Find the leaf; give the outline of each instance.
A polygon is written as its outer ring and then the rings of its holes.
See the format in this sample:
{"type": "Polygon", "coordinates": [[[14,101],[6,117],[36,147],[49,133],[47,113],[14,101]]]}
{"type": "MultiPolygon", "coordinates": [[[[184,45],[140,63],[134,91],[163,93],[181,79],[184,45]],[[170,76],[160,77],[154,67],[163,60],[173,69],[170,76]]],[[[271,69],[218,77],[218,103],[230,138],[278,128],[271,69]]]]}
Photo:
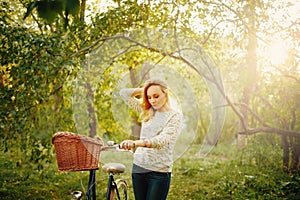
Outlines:
{"type": "Polygon", "coordinates": [[[25,19],[32,13],[33,9],[37,7],[37,2],[30,2],[27,7],[27,11],[24,16],[23,19],[24,20],[25,19]]]}
{"type": "Polygon", "coordinates": [[[52,22],[53,22],[55,18],[56,18],[58,14],[62,13],[64,9],[64,3],[60,0],[51,1],[47,0],[40,0],[42,1],[37,1],[37,9],[39,17],[40,17],[51,23],[52,22]]]}
{"type": "Polygon", "coordinates": [[[42,1],[38,1],[37,4],[37,9],[39,17],[51,23],[51,21],[52,23],[57,15],[57,12],[51,8],[51,6],[49,2],[50,1],[44,0],[42,1]]]}
{"type": "Polygon", "coordinates": [[[55,0],[57,1],[51,1],[49,2],[51,9],[57,13],[62,13],[62,12],[64,8],[63,2],[59,0],[55,0]]]}
{"type": "Polygon", "coordinates": [[[79,0],[67,0],[66,5],[66,11],[68,14],[77,15],[79,11],[80,4],[79,0]]]}

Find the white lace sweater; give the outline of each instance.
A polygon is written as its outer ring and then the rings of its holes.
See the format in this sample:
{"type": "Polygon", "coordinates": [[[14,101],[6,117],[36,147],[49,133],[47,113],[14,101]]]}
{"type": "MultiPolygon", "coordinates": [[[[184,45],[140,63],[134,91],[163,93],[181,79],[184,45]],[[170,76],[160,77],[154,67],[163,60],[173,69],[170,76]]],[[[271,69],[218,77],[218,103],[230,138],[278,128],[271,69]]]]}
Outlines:
{"type": "MultiPolygon", "coordinates": [[[[150,139],[153,148],[148,148],[138,147],[134,154],[134,164],[146,169],[153,171],[162,172],[171,172],[173,163],[173,152],[177,137],[180,133],[182,124],[182,115],[179,111],[171,110],[166,112],[160,112],[156,111],[154,116],[150,120],[146,122],[142,122],[141,132],[140,135],[140,139],[150,139]]],[[[141,102],[133,96],[132,98],[132,94],[136,88],[127,88],[121,90],[120,94],[124,101],[128,105],[136,111],[141,113],[142,111],[141,102]]]]}

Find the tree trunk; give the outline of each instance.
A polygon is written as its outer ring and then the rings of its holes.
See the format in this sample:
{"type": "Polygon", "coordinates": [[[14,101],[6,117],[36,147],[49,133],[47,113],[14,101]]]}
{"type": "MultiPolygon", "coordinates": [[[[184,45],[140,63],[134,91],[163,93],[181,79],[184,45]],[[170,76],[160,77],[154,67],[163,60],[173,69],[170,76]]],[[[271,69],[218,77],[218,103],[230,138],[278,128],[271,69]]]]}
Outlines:
{"type": "MultiPolygon", "coordinates": [[[[244,105],[240,109],[240,111],[243,117],[243,121],[240,121],[239,122],[238,132],[240,132],[244,131],[243,122],[244,121],[247,122],[248,120],[248,112],[244,105]]],[[[248,136],[247,135],[243,135],[239,134],[237,136],[237,143],[239,148],[241,148],[246,145],[247,145],[247,140],[248,136]]],[[[247,88],[244,88],[243,96],[242,101],[241,99],[242,104],[247,105],[249,104],[249,96],[250,90],[249,92],[249,87],[245,87],[247,88]]]]}
{"type": "Polygon", "coordinates": [[[91,85],[88,83],[86,83],[87,94],[88,106],[88,113],[89,129],[90,127],[89,133],[90,131],[89,136],[94,138],[96,135],[97,122],[96,117],[94,106],[94,93],[93,93],[91,85]]]}
{"type": "MultiPolygon", "coordinates": [[[[138,74],[136,69],[139,64],[139,63],[135,62],[133,67],[129,67],[130,78],[132,86],[133,87],[138,87],[141,82],[143,82],[149,78],[149,73],[154,66],[149,64],[143,64],[141,68],[141,70],[138,74]]],[[[131,128],[132,132],[132,139],[139,139],[140,137],[141,124],[140,123],[138,120],[138,116],[133,116],[133,124],[131,128]]]]}
{"type": "Polygon", "coordinates": [[[291,141],[292,149],[291,162],[290,171],[293,172],[300,172],[300,168],[299,164],[300,158],[300,139],[298,138],[293,138],[292,143],[291,141]]]}
{"type": "Polygon", "coordinates": [[[282,138],[282,142],[283,154],[283,170],[287,172],[289,168],[289,147],[288,143],[287,136],[282,135],[284,136],[280,137],[282,138]]]}
{"type": "MultiPolygon", "coordinates": [[[[291,161],[290,170],[292,173],[295,172],[300,172],[300,164],[299,166],[300,158],[300,138],[293,137],[292,136],[290,140],[291,146],[291,161]]],[[[296,108],[292,110],[292,119],[290,127],[291,130],[293,130],[295,129],[296,121],[296,108]]]]}
{"type": "Polygon", "coordinates": [[[85,18],[85,12],[86,4],[86,0],[81,0],[80,13],[80,21],[83,22],[84,22],[85,18]]]}
{"type": "MultiPolygon", "coordinates": [[[[257,61],[256,52],[257,44],[256,31],[255,24],[256,20],[255,18],[256,16],[255,11],[256,3],[255,5],[256,0],[248,0],[247,5],[249,8],[247,15],[248,21],[249,21],[248,28],[248,41],[247,48],[246,69],[246,84],[243,92],[243,96],[240,102],[248,107],[250,99],[251,94],[253,91],[254,85],[257,75],[257,61]]],[[[247,144],[247,136],[237,134],[237,143],[239,147],[241,147],[247,144]]],[[[242,106],[240,110],[241,113],[243,117],[243,121],[247,124],[248,120],[248,112],[245,106],[242,106]]],[[[242,120],[241,122],[240,120],[238,131],[240,132],[244,129],[242,120]]]]}

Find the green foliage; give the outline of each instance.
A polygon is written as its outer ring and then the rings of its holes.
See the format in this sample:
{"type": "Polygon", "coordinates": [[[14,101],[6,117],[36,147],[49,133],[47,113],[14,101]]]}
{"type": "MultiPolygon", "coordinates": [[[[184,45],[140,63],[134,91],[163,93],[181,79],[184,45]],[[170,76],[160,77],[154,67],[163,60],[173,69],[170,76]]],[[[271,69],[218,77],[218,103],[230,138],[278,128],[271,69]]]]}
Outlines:
{"type": "MultiPolygon", "coordinates": [[[[244,154],[237,155],[235,148],[222,144],[214,149],[212,153],[207,157],[202,159],[198,159],[194,157],[182,158],[176,162],[175,167],[170,194],[170,199],[175,199],[180,195],[181,199],[265,199],[296,199],[300,197],[299,189],[299,176],[285,174],[280,168],[280,164],[275,165],[272,159],[274,156],[277,157],[279,152],[273,153],[269,151],[265,152],[266,156],[271,157],[270,159],[264,161],[264,165],[241,164],[238,156],[243,156],[244,154]]],[[[256,147],[261,148],[265,148],[265,144],[256,144],[256,147]]],[[[256,157],[256,154],[260,155],[260,152],[253,152],[253,156],[256,157]]]]}
{"type": "Polygon", "coordinates": [[[1,115],[0,120],[1,144],[1,149],[5,152],[12,150],[17,152],[20,150],[23,154],[22,163],[26,164],[38,169],[42,169],[45,163],[51,159],[51,137],[55,131],[64,129],[69,130],[75,130],[70,115],[70,104],[66,99],[70,91],[64,91],[63,85],[66,79],[71,77],[76,74],[77,69],[76,60],[69,58],[67,54],[72,51],[73,46],[61,39],[62,35],[59,31],[51,35],[37,33],[33,30],[19,26],[11,25],[9,18],[3,17],[0,22],[1,36],[1,47],[0,80],[0,90],[1,100],[0,109],[1,115]],[[68,47],[71,51],[65,51],[68,47]]]}
{"type": "Polygon", "coordinates": [[[7,153],[5,156],[1,154],[0,159],[0,165],[1,171],[0,180],[0,199],[5,199],[9,200],[16,199],[65,199],[65,197],[71,197],[71,192],[77,190],[81,185],[79,180],[82,178],[83,182],[87,182],[88,177],[79,173],[73,173],[67,174],[58,172],[57,166],[52,164],[53,160],[49,163],[44,163],[43,165],[45,168],[42,173],[36,170],[21,162],[15,154],[11,154],[7,153]],[[68,185],[64,184],[68,181],[68,185]]]}
{"type": "MultiPolygon", "coordinates": [[[[32,2],[28,3],[27,7],[27,11],[24,16],[24,20],[25,19],[30,15],[31,15],[34,9],[36,9],[39,17],[45,20],[49,23],[51,24],[58,16],[59,15],[64,15],[64,18],[67,23],[68,21],[68,15],[70,14],[74,16],[76,16],[77,15],[79,10],[80,4],[79,0],[37,0],[32,2]]],[[[67,25],[69,24],[65,24],[65,26],[67,25]]]]}
{"type": "Polygon", "coordinates": [[[145,27],[145,23],[147,22],[149,13],[149,9],[148,5],[144,4],[140,4],[134,3],[130,1],[125,1],[123,4],[116,8],[109,9],[107,12],[96,13],[91,19],[92,21],[92,30],[91,28],[92,33],[91,35],[97,38],[105,36],[112,36],[116,34],[122,33],[129,30],[133,28],[145,27]]]}
{"type": "Polygon", "coordinates": [[[282,153],[281,144],[281,137],[277,136],[274,136],[274,134],[265,134],[261,135],[257,135],[253,137],[249,138],[248,144],[241,151],[240,159],[240,163],[244,165],[254,165],[263,168],[267,167],[268,168],[274,169],[279,166],[280,166],[281,169],[282,158],[281,151],[282,153]]]}
{"type": "MultiPolygon", "coordinates": [[[[171,186],[168,199],[173,200],[177,200],[179,196],[181,200],[216,199],[254,199],[299,199],[300,195],[300,179],[299,175],[290,175],[283,172],[279,169],[280,165],[274,168],[267,164],[265,166],[251,165],[241,165],[234,146],[230,146],[222,144],[214,149],[214,151],[205,158],[196,158],[195,153],[199,149],[199,145],[192,146],[186,154],[175,162],[172,177],[171,186]]],[[[20,164],[17,154],[1,154],[0,159],[1,176],[0,177],[0,199],[70,199],[73,191],[86,191],[88,180],[88,172],[58,172],[56,161],[52,160],[50,163],[44,164],[45,168],[42,173],[20,164]]],[[[99,170],[96,175],[97,197],[102,200],[105,196],[108,175],[99,170]]],[[[131,161],[126,164],[126,172],[116,177],[125,179],[129,186],[129,198],[134,199],[130,173],[131,161]]],[[[109,161],[118,158],[114,156],[110,156],[109,161]]],[[[108,161],[101,158],[101,163],[108,161]]]]}
{"type": "Polygon", "coordinates": [[[284,194],[282,190],[283,189],[282,184],[277,180],[285,179],[285,175],[272,170],[251,171],[251,169],[247,169],[243,172],[239,171],[236,173],[237,167],[231,166],[232,171],[228,171],[225,176],[220,179],[218,183],[218,187],[220,190],[221,196],[226,199],[233,197],[232,199],[280,199],[286,196],[285,195],[289,196],[293,196],[296,194],[287,194],[289,193],[284,194]],[[276,178],[268,178],[273,175],[276,175],[276,178]],[[280,179],[278,176],[282,176],[280,179]]]}
{"type": "Polygon", "coordinates": [[[295,124],[295,119],[299,118],[300,114],[298,111],[300,106],[298,100],[300,96],[299,90],[300,88],[300,84],[294,79],[292,74],[297,74],[291,70],[284,73],[291,74],[289,78],[283,78],[282,75],[274,73],[264,74],[266,76],[266,83],[264,83],[265,87],[260,89],[258,98],[255,101],[261,105],[266,105],[261,107],[257,106],[258,111],[264,117],[262,118],[268,119],[269,123],[276,127],[284,129],[288,127],[295,130],[299,131],[300,129],[297,122],[295,124]],[[277,86],[280,85],[280,87],[277,86]]]}
{"type": "MultiPolygon", "coordinates": [[[[49,38],[45,36],[27,32],[27,29],[8,27],[10,26],[1,27],[2,37],[2,44],[7,48],[1,49],[2,60],[1,63],[1,71],[3,87],[0,88],[2,98],[5,104],[1,104],[1,120],[3,132],[10,132],[11,129],[21,132],[28,128],[27,120],[35,119],[36,116],[32,115],[31,109],[36,110],[38,106],[48,100],[49,96],[54,94],[59,95],[59,91],[63,83],[69,74],[69,68],[62,66],[68,62],[64,60],[62,52],[61,53],[62,44],[57,37],[49,38]]],[[[12,135],[6,135],[9,138],[14,136],[12,135]]]]}

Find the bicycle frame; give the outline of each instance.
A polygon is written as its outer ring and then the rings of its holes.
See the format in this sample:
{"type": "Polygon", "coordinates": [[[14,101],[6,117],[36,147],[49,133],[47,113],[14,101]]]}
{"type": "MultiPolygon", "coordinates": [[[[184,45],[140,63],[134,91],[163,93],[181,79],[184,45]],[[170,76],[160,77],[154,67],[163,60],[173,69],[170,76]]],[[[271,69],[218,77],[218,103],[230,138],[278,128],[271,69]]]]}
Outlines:
{"type": "Polygon", "coordinates": [[[115,191],[111,189],[114,189],[116,190],[118,200],[120,200],[120,197],[118,189],[116,184],[114,180],[113,174],[111,172],[109,175],[107,190],[106,200],[110,200],[112,196],[112,191],[115,191]]]}
{"type": "MultiPolygon", "coordinates": [[[[90,173],[88,185],[87,200],[96,200],[95,181],[95,176],[96,170],[91,170],[90,173]]],[[[116,191],[118,200],[120,200],[120,196],[116,183],[115,184],[113,173],[110,173],[109,175],[107,189],[106,200],[111,200],[113,188],[116,191]]]]}
{"type": "Polygon", "coordinates": [[[90,170],[90,172],[88,184],[87,199],[87,200],[91,200],[91,197],[94,200],[96,200],[96,186],[95,188],[96,184],[95,179],[96,170],[90,170]]]}
{"type": "MultiPolygon", "coordinates": [[[[90,170],[89,180],[88,185],[88,190],[86,196],[87,200],[96,200],[96,182],[95,180],[96,170],[90,170]]],[[[110,172],[109,175],[107,189],[106,200],[111,200],[112,196],[114,195],[114,191],[116,191],[117,197],[118,200],[120,200],[120,194],[118,190],[117,185],[114,179],[114,173],[110,172]]],[[[126,150],[120,150],[119,147],[119,145],[111,145],[103,147],[103,151],[105,151],[111,149],[119,149],[118,151],[128,151],[126,150]]]]}

